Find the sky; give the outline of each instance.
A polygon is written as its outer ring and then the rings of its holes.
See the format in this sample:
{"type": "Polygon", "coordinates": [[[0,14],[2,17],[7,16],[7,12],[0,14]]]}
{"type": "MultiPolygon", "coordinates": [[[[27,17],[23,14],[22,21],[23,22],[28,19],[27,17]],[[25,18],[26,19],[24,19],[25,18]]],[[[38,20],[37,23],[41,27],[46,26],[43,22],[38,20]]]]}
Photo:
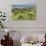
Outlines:
{"type": "Polygon", "coordinates": [[[12,3],[18,5],[22,5],[25,4],[23,5],[30,4],[35,4],[36,2],[36,0],[12,0],[12,3]]]}

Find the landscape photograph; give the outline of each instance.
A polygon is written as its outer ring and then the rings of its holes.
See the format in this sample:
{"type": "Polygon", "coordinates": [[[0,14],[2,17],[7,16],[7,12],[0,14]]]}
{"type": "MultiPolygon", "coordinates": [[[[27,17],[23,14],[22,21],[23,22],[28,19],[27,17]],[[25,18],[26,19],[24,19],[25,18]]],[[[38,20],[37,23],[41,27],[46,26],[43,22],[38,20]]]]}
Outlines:
{"type": "Polygon", "coordinates": [[[31,1],[30,5],[29,3],[25,4],[17,4],[11,5],[11,19],[14,20],[36,20],[36,5],[35,1],[31,0],[31,1]]]}

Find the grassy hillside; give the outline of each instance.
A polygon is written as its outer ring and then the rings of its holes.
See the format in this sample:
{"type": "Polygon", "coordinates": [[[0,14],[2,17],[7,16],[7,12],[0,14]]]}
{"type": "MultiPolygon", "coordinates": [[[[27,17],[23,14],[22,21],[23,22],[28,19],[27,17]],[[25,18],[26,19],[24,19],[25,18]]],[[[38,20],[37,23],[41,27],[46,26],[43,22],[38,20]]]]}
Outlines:
{"type": "Polygon", "coordinates": [[[11,18],[13,20],[35,20],[36,18],[36,11],[35,7],[28,7],[24,8],[14,8],[13,7],[12,12],[11,15],[12,13],[11,18]]]}

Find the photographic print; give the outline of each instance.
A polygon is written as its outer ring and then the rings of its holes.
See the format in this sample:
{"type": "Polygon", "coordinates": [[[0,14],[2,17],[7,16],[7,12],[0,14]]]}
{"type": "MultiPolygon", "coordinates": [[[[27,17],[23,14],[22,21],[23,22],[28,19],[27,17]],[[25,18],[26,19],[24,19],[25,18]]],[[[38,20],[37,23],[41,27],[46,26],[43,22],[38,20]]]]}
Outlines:
{"type": "Polygon", "coordinates": [[[16,4],[12,5],[11,10],[11,19],[14,20],[36,20],[36,2],[32,0],[31,0],[30,4],[28,3],[27,2],[24,6],[24,4],[20,4],[18,5],[16,4]]]}

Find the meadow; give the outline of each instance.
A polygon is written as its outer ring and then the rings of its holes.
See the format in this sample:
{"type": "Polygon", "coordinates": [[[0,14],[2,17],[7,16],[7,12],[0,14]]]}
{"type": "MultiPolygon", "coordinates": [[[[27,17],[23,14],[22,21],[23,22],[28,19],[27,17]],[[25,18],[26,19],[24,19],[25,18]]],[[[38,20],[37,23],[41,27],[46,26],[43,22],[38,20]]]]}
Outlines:
{"type": "Polygon", "coordinates": [[[12,10],[11,15],[11,19],[14,20],[36,20],[36,6],[28,6],[24,7],[23,8],[21,7],[15,7],[10,10],[12,10]]]}

